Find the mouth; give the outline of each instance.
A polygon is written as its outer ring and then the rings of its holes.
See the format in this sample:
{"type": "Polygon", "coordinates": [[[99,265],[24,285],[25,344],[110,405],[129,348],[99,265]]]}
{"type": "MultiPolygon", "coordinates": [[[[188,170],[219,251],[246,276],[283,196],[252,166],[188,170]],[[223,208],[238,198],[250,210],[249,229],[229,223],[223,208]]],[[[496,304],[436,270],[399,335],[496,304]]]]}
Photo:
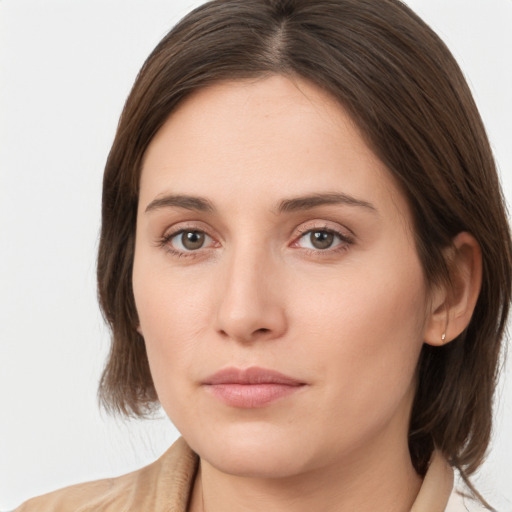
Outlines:
{"type": "Polygon", "coordinates": [[[202,384],[207,391],[222,402],[231,407],[250,409],[264,407],[280,399],[295,393],[305,387],[305,383],[276,371],[257,367],[251,367],[246,369],[230,368],[224,369],[208,377],[202,384]]]}

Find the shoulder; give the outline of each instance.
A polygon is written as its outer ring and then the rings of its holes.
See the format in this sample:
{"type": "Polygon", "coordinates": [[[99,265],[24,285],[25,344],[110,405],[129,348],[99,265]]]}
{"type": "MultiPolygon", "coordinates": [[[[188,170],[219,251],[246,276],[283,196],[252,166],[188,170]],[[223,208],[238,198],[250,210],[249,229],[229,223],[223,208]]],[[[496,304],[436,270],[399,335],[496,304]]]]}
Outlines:
{"type": "MultiPolygon", "coordinates": [[[[109,479],[75,485],[37,497],[29,499],[13,512],[23,512],[50,511],[61,512],[70,510],[80,511],[92,510],[91,506],[98,500],[105,505],[109,498],[109,494],[115,493],[116,482],[125,477],[120,477],[117,479],[109,479]]],[[[108,507],[103,507],[99,510],[108,510],[108,507]]]]}
{"type": "Polygon", "coordinates": [[[195,474],[197,466],[197,458],[183,440],[179,439],[175,444],[156,461],[140,470],[117,477],[74,485],[27,501],[13,512],[44,512],[48,511],[57,512],[108,512],[144,510],[158,511],[170,503],[186,504],[195,474]]]}

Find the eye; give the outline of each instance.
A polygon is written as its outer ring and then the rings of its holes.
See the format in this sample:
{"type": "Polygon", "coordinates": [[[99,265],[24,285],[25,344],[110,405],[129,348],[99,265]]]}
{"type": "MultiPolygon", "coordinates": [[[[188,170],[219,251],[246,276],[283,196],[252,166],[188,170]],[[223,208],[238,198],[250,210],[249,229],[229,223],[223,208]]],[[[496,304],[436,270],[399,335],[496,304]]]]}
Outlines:
{"type": "Polygon", "coordinates": [[[296,242],[297,246],[307,249],[311,249],[319,251],[325,251],[330,249],[334,249],[343,244],[349,244],[353,242],[350,239],[342,234],[330,229],[312,229],[303,233],[301,237],[296,242]]]}
{"type": "Polygon", "coordinates": [[[211,237],[202,231],[194,230],[182,230],[178,232],[170,235],[166,239],[167,243],[174,249],[178,251],[187,252],[195,251],[210,245],[214,241],[211,237]]]}

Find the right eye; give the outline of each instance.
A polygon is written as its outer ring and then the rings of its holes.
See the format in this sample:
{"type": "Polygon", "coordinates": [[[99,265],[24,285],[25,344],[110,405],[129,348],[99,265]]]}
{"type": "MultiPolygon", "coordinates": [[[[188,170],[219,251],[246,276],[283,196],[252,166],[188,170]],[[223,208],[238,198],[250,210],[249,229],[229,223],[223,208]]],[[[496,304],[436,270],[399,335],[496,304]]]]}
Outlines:
{"type": "Polygon", "coordinates": [[[181,230],[166,237],[166,242],[175,250],[179,252],[192,252],[204,248],[205,246],[209,246],[213,243],[213,239],[203,231],[195,230],[181,230]]]}

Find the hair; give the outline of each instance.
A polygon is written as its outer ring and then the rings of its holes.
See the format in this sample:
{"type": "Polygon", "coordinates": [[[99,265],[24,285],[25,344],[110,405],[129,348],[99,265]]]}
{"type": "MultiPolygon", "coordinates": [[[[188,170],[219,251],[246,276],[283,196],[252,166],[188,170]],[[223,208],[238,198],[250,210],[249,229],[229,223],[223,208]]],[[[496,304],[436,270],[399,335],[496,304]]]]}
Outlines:
{"type": "Polygon", "coordinates": [[[481,291],[472,318],[466,330],[456,339],[442,347],[423,346],[417,368],[418,384],[410,422],[409,445],[413,463],[420,476],[425,473],[434,447],[438,448],[466,479],[484,460],[491,433],[493,397],[500,365],[500,355],[511,298],[512,276],[512,245],[504,202],[490,146],[479,113],[459,66],[441,39],[416,15],[399,0],[213,0],[192,11],[167,34],[144,63],[124,107],[104,172],[101,233],[97,273],[100,304],[112,332],[111,351],[100,382],[99,396],[103,405],[112,412],[138,416],[149,415],[159,403],[151,376],[143,338],[137,332],[138,321],[132,289],[132,271],[141,162],[149,143],[179,103],[194,91],[220,81],[256,78],[277,74],[308,80],[339,101],[360,129],[370,147],[399,184],[411,207],[416,245],[428,284],[449,283],[450,267],[444,256],[455,235],[466,230],[481,244],[483,273],[481,291]]]}

